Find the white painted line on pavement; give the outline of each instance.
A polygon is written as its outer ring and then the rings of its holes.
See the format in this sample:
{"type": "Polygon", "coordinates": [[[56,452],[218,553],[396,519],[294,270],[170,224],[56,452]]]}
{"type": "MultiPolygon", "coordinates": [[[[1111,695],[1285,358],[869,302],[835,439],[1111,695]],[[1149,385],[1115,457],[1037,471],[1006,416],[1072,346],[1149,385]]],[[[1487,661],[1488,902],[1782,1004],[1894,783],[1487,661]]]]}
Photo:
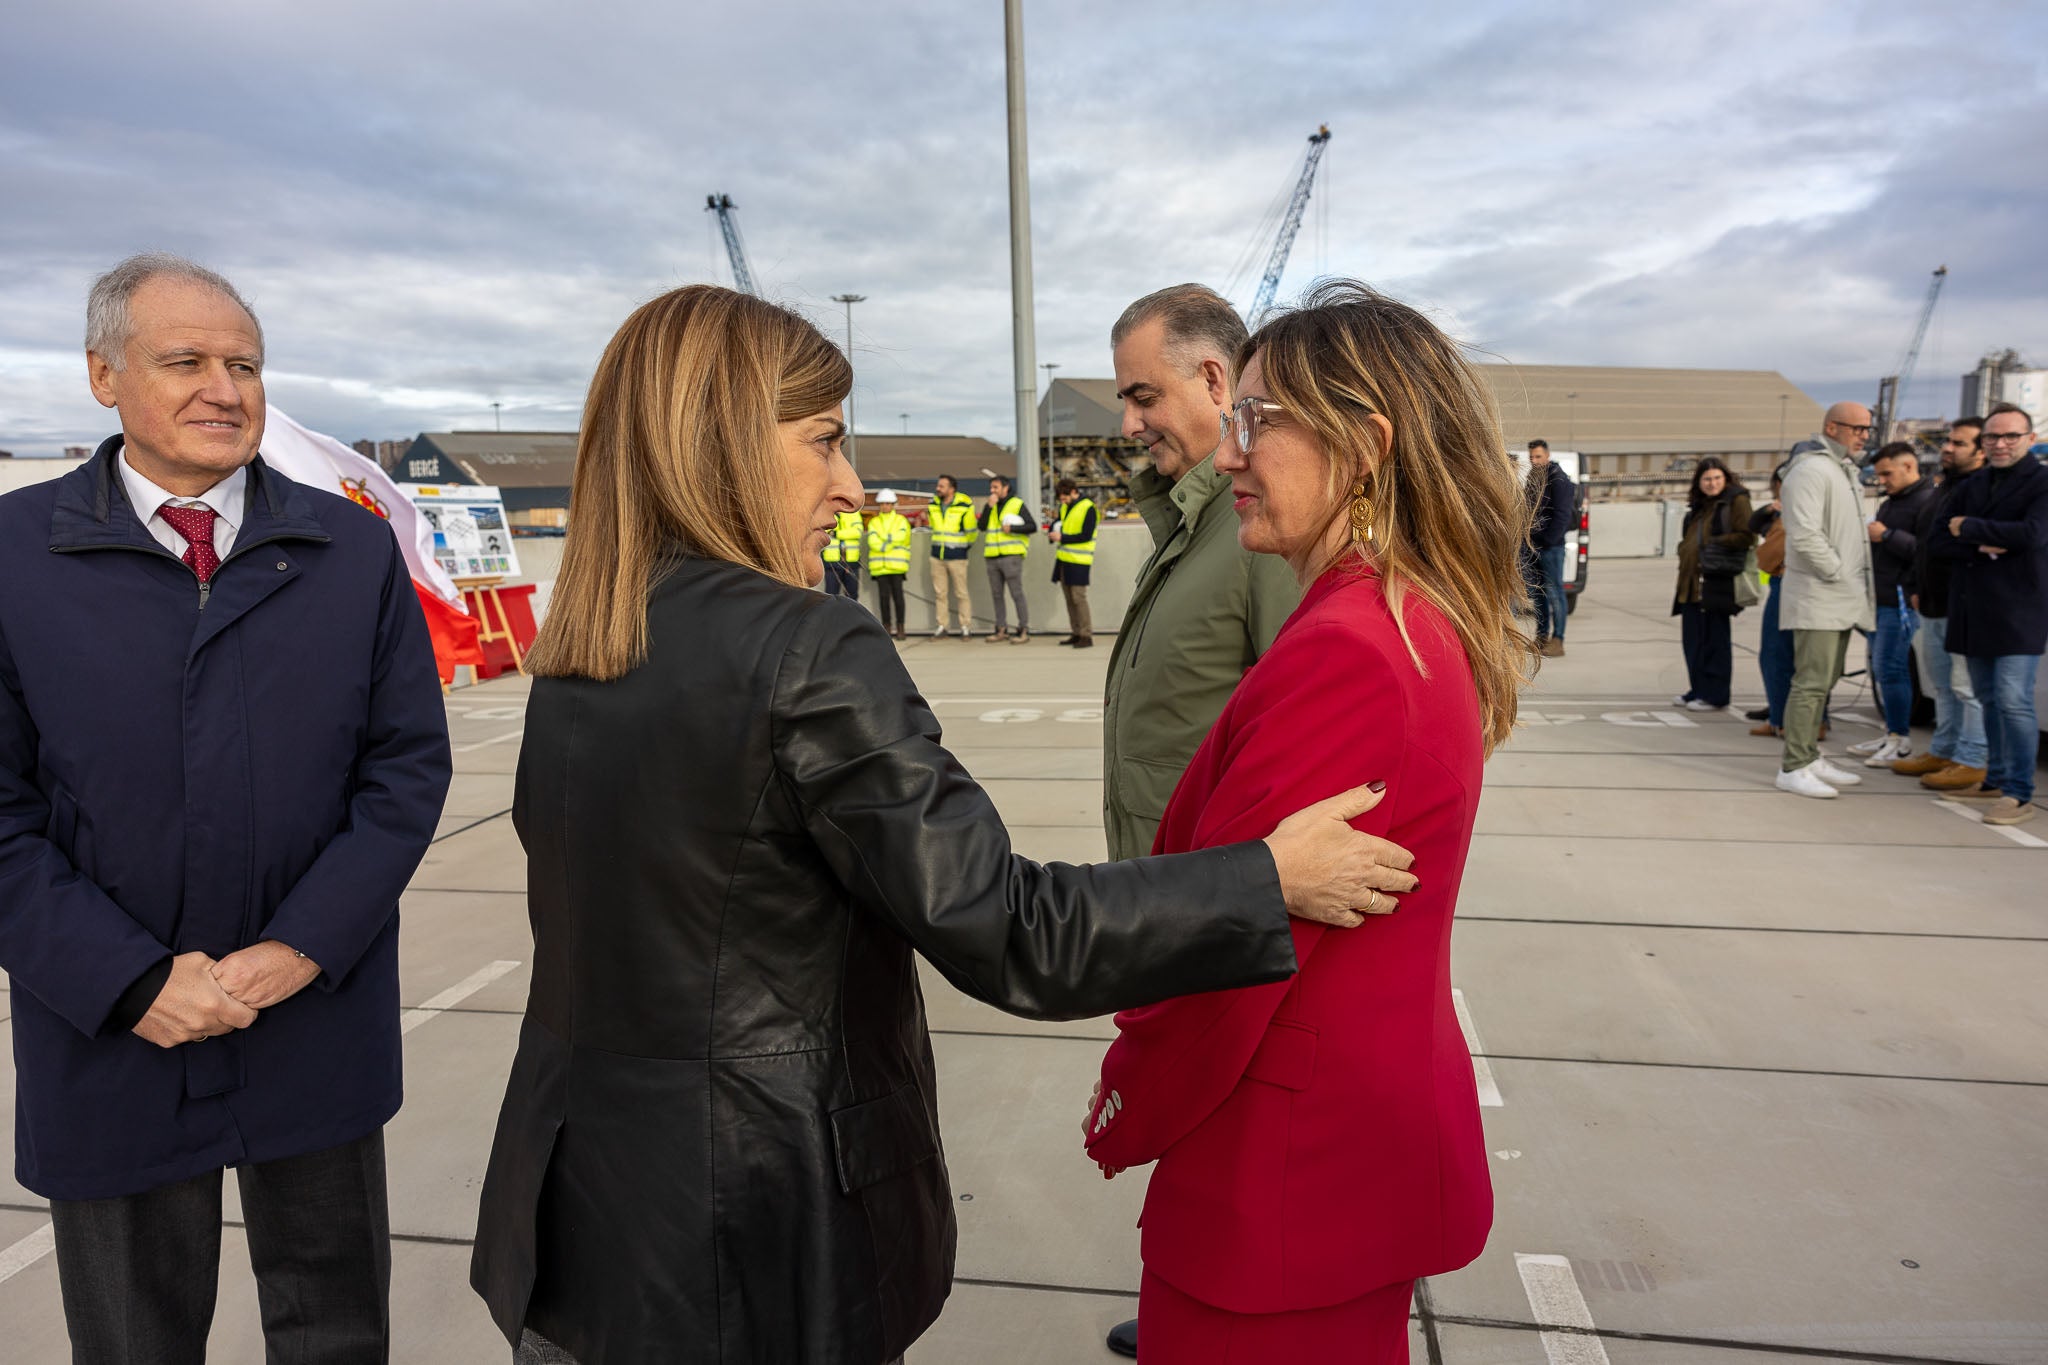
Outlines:
{"type": "Polygon", "coordinates": [[[1938,798],[1933,801],[1936,806],[1950,811],[2022,846],[2034,848],[2048,848],[2048,842],[2024,830],[2015,827],[1984,824],[1982,812],[1966,804],[1938,798]]]}
{"type": "MultiPolygon", "coordinates": [[[[1593,1329],[1595,1325],[1568,1259],[1560,1255],[1515,1253],[1515,1262],[1537,1326],[1593,1329]]],[[[1609,1359],[1600,1338],[1575,1332],[1542,1331],[1539,1336],[1550,1365],[1609,1365],[1609,1359]]]]}
{"type": "Polygon", "coordinates": [[[489,739],[453,748],[452,753],[468,753],[484,747],[520,739],[523,735],[523,728],[495,736],[489,739]]]}
{"type": "Polygon", "coordinates": [[[497,960],[434,996],[421,1006],[405,1011],[401,1018],[401,1034],[407,1034],[439,1014],[453,1007],[520,966],[520,961],[497,960]]]}
{"type": "Polygon", "coordinates": [[[1483,1107],[1504,1107],[1504,1100],[1493,1075],[1481,1041],[1472,1020],[1462,990],[1454,989],[1452,993],[1455,1011],[1470,1052],[1478,1094],[1478,1102],[1483,1107]]]}
{"type": "Polygon", "coordinates": [[[54,1249],[54,1225],[46,1222],[36,1230],[0,1252],[0,1283],[3,1283],[40,1260],[54,1249]]]}
{"type": "Polygon", "coordinates": [[[1103,698],[1099,695],[1080,696],[1021,696],[999,697],[927,697],[926,701],[932,705],[971,705],[978,706],[1021,705],[1101,705],[1103,698]]]}

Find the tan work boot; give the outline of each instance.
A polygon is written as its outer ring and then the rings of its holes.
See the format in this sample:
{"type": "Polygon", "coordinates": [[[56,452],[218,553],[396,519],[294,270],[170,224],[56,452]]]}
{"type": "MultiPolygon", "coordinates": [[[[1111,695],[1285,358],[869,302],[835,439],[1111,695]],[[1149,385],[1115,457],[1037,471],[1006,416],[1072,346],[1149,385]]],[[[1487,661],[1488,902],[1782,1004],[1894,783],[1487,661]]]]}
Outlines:
{"type": "Polygon", "coordinates": [[[1929,789],[1946,792],[1958,792],[1980,787],[1988,775],[1985,768],[1952,764],[1938,772],[1921,776],[1920,785],[1929,789]]]}
{"type": "Polygon", "coordinates": [[[1984,824],[1998,826],[2011,826],[2021,824],[2033,819],[2039,810],[2031,803],[2022,804],[2016,798],[2004,797],[1983,813],[1982,818],[1984,824]]]}
{"type": "Polygon", "coordinates": [[[1944,791],[1942,799],[1960,802],[1993,804],[2006,799],[2005,795],[2000,788],[1981,784],[1957,790],[1944,791]]]}
{"type": "Polygon", "coordinates": [[[1953,760],[1927,753],[1892,761],[1889,765],[1891,771],[1902,776],[1923,777],[1936,773],[1954,765],[1953,760]]]}

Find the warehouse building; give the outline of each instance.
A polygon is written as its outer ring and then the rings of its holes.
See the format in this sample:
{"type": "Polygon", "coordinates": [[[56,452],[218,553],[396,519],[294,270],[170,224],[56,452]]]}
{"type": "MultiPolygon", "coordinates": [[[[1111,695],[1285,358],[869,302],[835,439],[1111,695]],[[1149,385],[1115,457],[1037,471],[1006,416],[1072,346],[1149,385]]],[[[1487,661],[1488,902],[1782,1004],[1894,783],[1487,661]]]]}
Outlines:
{"type": "Polygon", "coordinates": [[[515,527],[559,527],[566,524],[578,437],[576,432],[455,431],[422,433],[400,454],[395,448],[384,466],[396,481],[407,483],[495,486],[502,491],[508,520],[515,527]]]}
{"type": "MultiPolygon", "coordinates": [[[[1556,448],[1578,450],[1593,497],[1606,499],[1659,496],[1701,456],[1718,455],[1753,483],[1764,479],[1793,443],[1819,431],[1822,408],[1776,371],[1483,364],[1476,367],[1493,391],[1508,448],[1519,448],[1540,435],[1556,448]]],[[[1119,500],[1124,481],[1148,461],[1140,444],[1123,437],[1114,379],[1056,379],[1039,405],[1042,438],[1056,475],[1074,477],[1102,500],[1119,500]]]]}

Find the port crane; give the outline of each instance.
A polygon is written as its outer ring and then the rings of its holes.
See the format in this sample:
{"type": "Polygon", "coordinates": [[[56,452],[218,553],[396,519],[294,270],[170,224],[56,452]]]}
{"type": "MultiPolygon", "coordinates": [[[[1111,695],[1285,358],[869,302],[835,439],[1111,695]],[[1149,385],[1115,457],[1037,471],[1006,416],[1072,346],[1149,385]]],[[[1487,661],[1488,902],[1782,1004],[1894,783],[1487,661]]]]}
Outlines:
{"type": "Polygon", "coordinates": [[[707,196],[706,211],[715,213],[722,233],[734,278],[735,287],[746,294],[759,296],[746,259],[734,214],[736,207],[728,194],[716,193],[707,196]]]}
{"type": "Polygon", "coordinates": [[[1247,324],[1255,328],[1274,302],[1279,284],[1309,201],[1316,171],[1332,135],[1325,123],[1308,138],[1308,150],[1252,304],[1246,315],[1247,324]]]}
{"type": "Polygon", "coordinates": [[[1934,271],[1918,318],[1903,357],[1894,374],[1880,380],[1879,390],[1873,421],[1876,446],[1881,446],[1891,439],[1891,429],[1898,416],[1897,410],[1909,383],[1928,329],[1929,323],[1948,272],[1944,264],[1934,271]]]}

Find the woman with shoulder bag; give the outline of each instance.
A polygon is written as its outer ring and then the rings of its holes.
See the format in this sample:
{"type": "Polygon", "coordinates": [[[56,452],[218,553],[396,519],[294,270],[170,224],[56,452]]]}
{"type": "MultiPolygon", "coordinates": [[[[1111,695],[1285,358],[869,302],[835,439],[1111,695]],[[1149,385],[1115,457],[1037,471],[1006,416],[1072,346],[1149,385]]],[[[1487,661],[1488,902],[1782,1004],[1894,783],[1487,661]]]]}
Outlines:
{"type": "Polygon", "coordinates": [[[1742,609],[1736,594],[1736,578],[1745,572],[1754,539],[1750,529],[1751,502],[1741,482],[1720,458],[1702,457],[1694,471],[1679,552],[1679,569],[1672,614],[1681,617],[1683,646],[1688,676],[1688,689],[1674,698],[1674,704],[1695,711],[1717,711],[1728,706],[1732,676],[1731,618],[1742,609]]]}

